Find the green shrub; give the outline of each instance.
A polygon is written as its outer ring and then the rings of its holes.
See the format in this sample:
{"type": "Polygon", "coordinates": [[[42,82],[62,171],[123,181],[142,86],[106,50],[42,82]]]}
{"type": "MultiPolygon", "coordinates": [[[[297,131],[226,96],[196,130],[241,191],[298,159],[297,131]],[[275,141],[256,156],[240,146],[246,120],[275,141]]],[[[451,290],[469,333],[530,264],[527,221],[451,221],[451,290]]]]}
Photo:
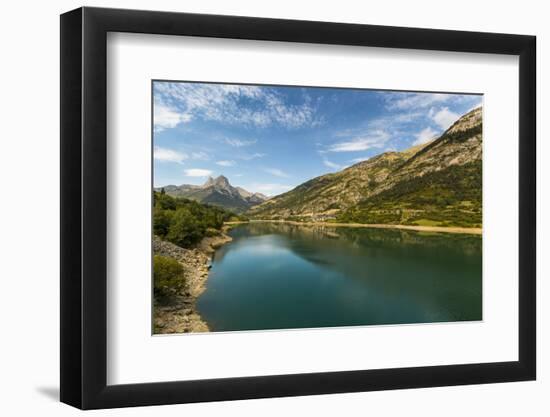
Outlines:
{"type": "Polygon", "coordinates": [[[165,294],[169,293],[169,289],[179,289],[185,284],[185,280],[183,266],[178,261],[173,258],[157,255],[155,255],[153,260],[154,282],[154,289],[156,293],[165,294]]]}
{"type": "Polygon", "coordinates": [[[173,211],[169,210],[164,210],[158,206],[153,209],[153,224],[154,234],[164,238],[168,233],[173,213],[173,211]]]}
{"type": "Polygon", "coordinates": [[[235,214],[218,207],[198,202],[183,198],[174,198],[162,192],[153,192],[153,228],[154,234],[159,236],[181,247],[191,247],[199,242],[205,235],[214,236],[218,234],[225,222],[234,219],[247,221],[248,219],[244,216],[235,214]]]}
{"type": "Polygon", "coordinates": [[[154,196],[154,202],[155,206],[157,206],[165,210],[175,210],[176,208],[176,200],[173,198],[165,194],[161,193],[155,193],[154,196]]]}
{"type": "Polygon", "coordinates": [[[171,221],[168,233],[166,237],[167,240],[181,247],[188,247],[198,242],[204,236],[205,230],[200,224],[197,218],[191,214],[191,212],[186,208],[179,208],[174,213],[171,221]]]}

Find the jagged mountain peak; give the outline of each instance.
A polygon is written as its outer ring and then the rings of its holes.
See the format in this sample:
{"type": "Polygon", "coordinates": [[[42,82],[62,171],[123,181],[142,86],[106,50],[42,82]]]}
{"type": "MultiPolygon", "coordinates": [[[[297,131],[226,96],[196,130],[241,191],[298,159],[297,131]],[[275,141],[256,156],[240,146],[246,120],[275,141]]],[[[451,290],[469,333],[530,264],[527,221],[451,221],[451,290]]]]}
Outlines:
{"type": "Polygon", "coordinates": [[[164,188],[166,193],[174,197],[182,197],[187,198],[201,202],[219,206],[233,211],[238,213],[243,212],[254,206],[266,201],[268,198],[260,193],[253,193],[248,191],[241,187],[235,187],[231,185],[228,178],[223,175],[215,177],[209,176],[206,182],[202,185],[191,185],[183,184],[179,186],[175,186],[171,185],[164,188]]]}
{"type": "Polygon", "coordinates": [[[218,177],[214,178],[211,176],[209,176],[207,181],[203,184],[203,188],[214,186],[225,187],[223,188],[229,187],[231,186],[229,182],[228,178],[223,175],[219,175],[218,177]]]}

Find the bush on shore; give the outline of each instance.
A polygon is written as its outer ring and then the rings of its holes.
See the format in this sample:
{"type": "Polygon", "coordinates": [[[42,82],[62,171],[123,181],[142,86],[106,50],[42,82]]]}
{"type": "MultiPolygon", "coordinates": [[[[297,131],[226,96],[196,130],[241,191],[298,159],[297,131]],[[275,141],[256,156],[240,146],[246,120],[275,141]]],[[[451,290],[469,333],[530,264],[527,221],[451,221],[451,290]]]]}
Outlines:
{"type": "Polygon", "coordinates": [[[158,295],[169,295],[170,290],[182,288],[185,284],[185,279],[183,266],[178,261],[173,258],[159,255],[155,255],[153,260],[154,292],[158,295]]]}

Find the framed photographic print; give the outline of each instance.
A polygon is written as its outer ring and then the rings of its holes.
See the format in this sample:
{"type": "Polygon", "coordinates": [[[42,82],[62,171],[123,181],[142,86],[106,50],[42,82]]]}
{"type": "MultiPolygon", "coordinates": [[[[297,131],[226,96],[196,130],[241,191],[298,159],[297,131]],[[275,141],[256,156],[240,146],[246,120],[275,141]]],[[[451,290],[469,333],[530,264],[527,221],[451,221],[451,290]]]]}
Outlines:
{"type": "Polygon", "coordinates": [[[61,15],[61,401],[85,409],[531,380],[536,376],[535,257],[535,38],[529,36],[128,10],[82,8],[61,15]]]}

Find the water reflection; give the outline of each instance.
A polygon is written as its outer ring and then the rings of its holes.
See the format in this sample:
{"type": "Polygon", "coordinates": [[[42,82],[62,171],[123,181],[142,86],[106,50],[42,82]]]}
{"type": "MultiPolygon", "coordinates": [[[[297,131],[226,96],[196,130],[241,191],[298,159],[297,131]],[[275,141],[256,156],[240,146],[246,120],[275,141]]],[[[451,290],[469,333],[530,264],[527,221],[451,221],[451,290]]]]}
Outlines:
{"type": "Polygon", "coordinates": [[[269,223],[253,223],[240,226],[231,231],[234,241],[217,252],[206,291],[198,301],[198,308],[213,330],[238,330],[408,323],[471,320],[481,320],[481,238],[467,235],[431,234],[400,230],[353,228],[318,227],[269,223]]]}

